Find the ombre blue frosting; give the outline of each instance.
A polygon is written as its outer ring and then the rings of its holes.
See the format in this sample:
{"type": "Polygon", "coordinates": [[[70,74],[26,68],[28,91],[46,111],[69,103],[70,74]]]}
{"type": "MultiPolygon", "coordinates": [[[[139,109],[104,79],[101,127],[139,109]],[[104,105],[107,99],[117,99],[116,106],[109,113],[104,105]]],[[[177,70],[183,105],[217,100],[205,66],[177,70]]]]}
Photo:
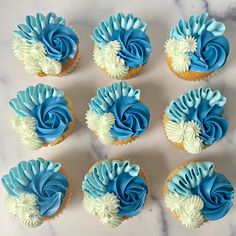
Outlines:
{"type": "Polygon", "coordinates": [[[188,115],[187,116],[187,120],[194,120],[200,127],[200,132],[199,136],[203,141],[203,143],[207,145],[211,145],[213,142],[218,141],[224,137],[228,129],[228,121],[224,118],[222,116],[224,112],[224,109],[218,105],[210,106],[208,102],[209,101],[203,101],[195,108],[191,108],[188,115]]]}
{"type": "Polygon", "coordinates": [[[21,91],[17,93],[16,98],[11,99],[9,103],[13,110],[20,116],[26,116],[31,115],[32,111],[33,109],[34,111],[35,107],[41,104],[47,99],[51,97],[60,98],[64,98],[64,92],[56,89],[47,85],[39,84],[35,85],[37,86],[29,86],[25,91],[21,91]]]}
{"type": "Polygon", "coordinates": [[[37,204],[39,208],[40,215],[43,216],[51,216],[55,214],[59,209],[65,197],[67,188],[68,188],[68,182],[66,178],[62,173],[50,171],[42,171],[35,175],[32,179],[30,183],[24,189],[26,192],[34,194],[37,196],[37,204]]]}
{"type": "Polygon", "coordinates": [[[33,109],[31,113],[31,115],[35,118],[36,122],[36,132],[38,137],[42,138],[45,142],[49,142],[53,141],[59,137],[69,128],[69,124],[72,120],[72,115],[70,110],[67,106],[67,101],[62,97],[49,97],[40,104],[33,109]]]}
{"type": "Polygon", "coordinates": [[[125,62],[130,68],[135,68],[139,66],[142,66],[146,64],[149,58],[152,49],[149,38],[145,32],[135,29],[131,29],[127,30],[121,29],[114,31],[111,37],[111,41],[116,40],[120,43],[121,47],[121,49],[118,53],[118,54],[125,62]]]}
{"type": "Polygon", "coordinates": [[[167,185],[170,192],[176,193],[184,196],[188,196],[193,195],[192,190],[202,182],[204,178],[208,176],[212,176],[214,173],[214,164],[211,162],[197,162],[195,163],[191,163],[186,166],[186,167],[181,169],[176,176],[169,180],[167,185]]]}
{"type": "Polygon", "coordinates": [[[108,112],[111,112],[114,116],[115,117],[115,121],[111,129],[110,130],[111,135],[115,137],[119,140],[124,140],[130,138],[128,137],[138,136],[144,133],[148,127],[149,126],[150,114],[149,109],[143,104],[133,97],[121,97],[109,108],[108,112]]]}
{"type": "Polygon", "coordinates": [[[169,119],[176,122],[186,121],[188,120],[187,116],[189,115],[191,107],[197,109],[199,105],[203,100],[207,101],[209,106],[212,107],[217,104],[219,107],[223,107],[226,102],[226,97],[222,96],[220,92],[218,90],[214,91],[211,90],[211,88],[204,88],[200,87],[200,88],[193,90],[191,90],[187,93],[182,95],[177,99],[171,102],[168,107],[167,107],[165,112],[169,119]]]}
{"type": "Polygon", "coordinates": [[[189,67],[190,72],[191,71],[198,72],[211,72],[219,69],[223,67],[227,59],[229,52],[229,43],[226,37],[222,35],[216,37],[213,33],[206,30],[205,30],[198,36],[194,38],[197,38],[197,49],[194,53],[190,52],[188,53],[191,59],[191,63],[189,67]]]}
{"type": "Polygon", "coordinates": [[[123,173],[128,173],[130,177],[131,176],[134,177],[138,176],[140,169],[139,165],[131,164],[128,160],[124,161],[117,160],[113,160],[111,161],[104,161],[100,164],[93,167],[93,170],[88,172],[85,176],[83,181],[82,186],[83,191],[93,198],[97,198],[101,197],[107,193],[108,192],[107,187],[110,182],[114,180],[118,176],[123,173]]]}
{"type": "Polygon", "coordinates": [[[26,24],[19,24],[18,27],[18,31],[14,31],[14,33],[15,35],[24,39],[30,43],[32,43],[40,40],[40,39],[42,32],[43,29],[50,24],[57,24],[64,25],[65,23],[65,21],[63,17],[57,17],[56,14],[51,12],[52,13],[48,13],[45,17],[43,14],[39,13],[37,13],[35,17],[33,16],[26,16],[26,24]]]}
{"type": "Polygon", "coordinates": [[[204,207],[201,211],[205,219],[210,220],[216,220],[221,218],[225,216],[233,205],[234,190],[232,185],[226,177],[222,174],[218,173],[214,173],[214,174],[210,176],[206,176],[193,190],[192,188],[192,193],[199,196],[202,200],[204,203],[204,207]]]}
{"type": "Polygon", "coordinates": [[[92,98],[90,103],[89,106],[93,111],[99,115],[103,115],[104,113],[108,112],[109,108],[115,103],[115,101],[121,97],[133,97],[137,100],[141,99],[140,98],[140,90],[136,90],[131,87],[133,86],[128,86],[126,82],[122,81],[118,83],[114,83],[110,86],[103,88],[99,88],[97,92],[97,96],[92,98]]]}
{"type": "Polygon", "coordinates": [[[131,217],[136,215],[139,214],[142,209],[144,205],[145,201],[148,191],[147,185],[145,181],[142,177],[138,176],[131,176],[129,173],[125,172],[127,173],[122,173],[119,175],[112,181],[108,184],[107,188],[108,192],[113,193],[116,195],[119,201],[119,210],[118,215],[127,217],[131,217]]]}
{"type": "Polygon", "coordinates": [[[92,38],[96,45],[100,47],[101,48],[105,47],[106,44],[111,41],[111,36],[113,35],[114,31],[122,29],[127,30],[133,29],[138,30],[145,32],[146,30],[147,24],[141,21],[140,18],[136,17],[135,18],[132,14],[128,14],[126,17],[123,13],[119,13],[115,16],[110,16],[108,20],[109,21],[102,21],[99,27],[94,28],[92,38]]]}
{"type": "Polygon", "coordinates": [[[61,167],[61,164],[55,162],[47,161],[41,158],[39,158],[35,160],[26,161],[22,161],[15,167],[11,168],[8,174],[2,177],[2,183],[9,195],[14,196],[18,196],[23,192],[24,188],[28,186],[32,180],[34,176],[40,173],[41,172],[46,172],[50,171],[50,172],[54,173],[59,171],[61,167]]]}
{"type": "Polygon", "coordinates": [[[43,28],[39,39],[44,45],[46,49],[46,53],[49,58],[62,62],[64,62],[68,59],[72,59],[75,55],[77,51],[77,45],[79,41],[78,37],[77,36],[74,32],[73,30],[66,26],[59,24],[49,24],[43,28]]]}
{"type": "Polygon", "coordinates": [[[187,36],[193,36],[194,34],[201,35],[204,30],[206,30],[211,33],[215,36],[219,36],[223,34],[225,30],[225,26],[222,22],[218,22],[214,19],[208,20],[208,13],[206,12],[199,16],[199,17],[194,15],[190,17],[188,21],[182,19],[178,22],[178,26],[172,29],[170,33],[170,37],[176,38],[178,40],[184,39],[187,36]]]}

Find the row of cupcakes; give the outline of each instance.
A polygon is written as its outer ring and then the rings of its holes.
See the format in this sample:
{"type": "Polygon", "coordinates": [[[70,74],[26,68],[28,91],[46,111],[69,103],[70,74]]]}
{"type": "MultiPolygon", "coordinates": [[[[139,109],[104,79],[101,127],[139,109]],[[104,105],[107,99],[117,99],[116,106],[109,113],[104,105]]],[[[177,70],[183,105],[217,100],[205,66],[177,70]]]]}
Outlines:
{"type": "MultiPolygon", "coordinates": [[[[15,37],[12,45],[15,56],[23,62],[25,68],[29,73],[41,76],[62,76],[67,74],[73,70],[77,63],[79,58],[79,38],[74,29],[66,24],[64,18],[53,13],[49,13],[45,16],[38,12],[35,16],[27,16],[25,24],[18,24],[18,30],[14,32],[15,37]]],[[[187,20],[181,19],[176,27],[172,28],[169,39],[165,42],[165,48],[167,63],[171,70],[180,78],[187,80],[200,80],[208,77],[222,68],[226,62],[229,52],[229,43],[227,39],[224,35],[225,28],[224,24],[213,19],[208,19],[208,13],[206,12],[199,16],[192,16],[187,20]]],[[[131,14],[125,15],[119,12],[116,16],[112,16],[107,20],[102,21],[98,27],[95,27],[91,36],[94,43],[93,57],[96,64],[100,69],[113,78],[122,80],[132,78],[139,74],[149,59],[152,49],[149,37],[146,32],[147,24],[137,17],[131,14]]]]}
{"type": "MultiPolygon", "coordinates": [[[[75,125],[75,112],[72,103],[66,94],[62,91],[44,84],[37,84],[17,93],[16,97],[10,100],[10,106],[12,109],[11,122],[14,128],[19,135],[24,145],[31,150],[36,150],[45,147],[55,145],[61,142],[72,133],[75,125]]],[[[199,88],[191,90],[178,98],[170,102],[165,111],[163,117],[164,132],[169,140],[178,147],[190,153],[198,153],[224,137],[228,129],[228,122],[224,115],[224,106],[226,102],[226,98],[219,91],[208,88],[199,87],[199,88]]],[[[97,95],[91,98],[88,111],[85,116],[87,126],[98,138],[104,145],[119,145],[131,143],[141,135],[146,132],[149,126],[151,113],[147,105],[145,105],[141,99],[141,91],[130,86],[125,81],[121,81],[97,90],[97,95]]]]}
{"type": "MultiPolygon", "coordinates": [[[[2,177],[2,183],[7,193],[5,200],[5,205],[8,211],[19,219],[24,226],[31,228],[39,227],[44,222],[53,219],[62,213],[71,197],[71,182],[68,178],[66,172],[63,168],[60,163],[50,161],[39,158],[35,160],[22,161],[10,170],[6,175],[2,177]]],[[[206,222],[213,221],[223,218],[229,211],[233,205],[234,191],[233,187],[229,180],[221,173],[215,171],[214,163],[209,161],[191,161],[181,165],[170,173],[163,185],[164,202],[166,206],[181,223],[188,228],[194,230],[200,227],[206,222]]],[[[83,205],[87,212],[98,217],[101,222],[109,228],[116,228],[124,221],[138,215],[144,207],[150,189],[147,177],[143,170],[138,164],[122,158],[117,158],[97,162],[89,169],[82,182],[83,198],[83,205]]]]}

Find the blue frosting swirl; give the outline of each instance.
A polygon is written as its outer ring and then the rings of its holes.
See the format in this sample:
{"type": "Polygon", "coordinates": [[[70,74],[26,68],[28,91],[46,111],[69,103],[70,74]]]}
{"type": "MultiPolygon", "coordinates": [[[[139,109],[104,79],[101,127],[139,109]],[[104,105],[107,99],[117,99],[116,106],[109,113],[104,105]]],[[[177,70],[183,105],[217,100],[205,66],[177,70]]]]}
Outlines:
{"type": "Polygon", "coordinates": [[[211,145],[213,142],[218,141],[224,137],[228,129],[228,121],[222,117],[223,113],[224,113],[224,109],[218,105],[211,106],[210,107],[208,102],[206,101],[202,101],[197,108],[191,108],[187,117],[188,120],[193,120],[197,123],[198,123],[201,129],[199,135],[201,139],[202,139],[204,144],[209,145],[211,145]]]}
{"type": "Polygon", "coordinates": [[[114,31],[122,29],[126,30],[135,29],[144,32],[146,31],[147,24],[141,21],[140,18],[136,17],[135,18],[132,14],[128,14],[126,17],[123,13],[118,13],[117,16],[110,16],[108,20],[109,21],[102,21],[99,27],[94,28],[92,38],[96,45],[102,48],[110,41],[111,41],[111,36],[113,35],[114,31]]]}
{"type": "Polygon", "coordinates": [[[176,176],[169,180],[167,185],[169,190],[170,191],[181,195],[186,196],[192,195],[192,189],[193,189],[201,183],[204,178],[208,176],[212,176],[214,173],[214,164],[211,162],[198,162],[194,163],[189,163],[186,167],[181,169],[176,176]]]}
{"type": "Polygon", "coordinates": [[[98,198],[103,196],[104,195],[108,192],[107,189],[108,184],[112,181],[118,176],[123,173],[127,173],[131,176],[136,177],[134,176],[138,176],[140,169],[139,165],[131,164],[129,160],[122,161],[118,160],[106,161],[108,160],[104,161],[100,164],[93,167],[93,170],[86,174],[83,181],[82,186],[83,191],[87,193],[90,197],[94,198],[98,198]]]}
{"type": "Polygon", "coordinates": [[[120,43],[121,47],[121,49],[118,53],[118,54],[125,62],[130,68],[135,68],[139,66],[142,66],[147,63],[149,57],[152,50],[152,48],[150,44],[150,41],[146,33],[139,30],[132,29],[128,30],[120,29],[121,30],[116,30],[111,37],[111,41],[116,40],[120,43]]]}
{"type": "Polygon", "coordinates": [[[18,31],[14,31],[14,34],[19,37],[23,38],[30,43],[32,43],[40,40],[40,37],[42,33],[42,31],[47,25],[52,24],[57,24],[64,25],[65,23],[65,21],[63,17],[57,17],[55,13],[49,12],[45,17],[43,14],[39,13],[37,13],[35,17],[33,16],[26,16],[26,24],[19,24],[18,27],[18,31]]]}
{"type": "Polygon", "coordinates": [[[15,167],[11,168],[8,174],[2,177],[2,183],[9,195],[14,196],[18,196],[22,193],[24,188],[29,185],[32,180],[34,176],[41,172],[45,172],[48,171],[53,172],[57,172],[61,169],[61,164],[55,162],[47,161],[41,158],[39,158],[35,160],[26,161],[22,161],[15,167]]]}
{"type": "Polygon", "coordinates": [[[196,52],[192,53],[193,52],[189,52],[189,55],[191,59],[191,63],[189,67],[190,72],[191,71],[199,72],[211,72],[219,69],[222,68],[226,61],[229,53],[229,43],[226,37],[222,35],[216,37],[213,33],[209,32],[205,29],[197,38],[197,48],[196,52]]]}
{"type": "Polygon", "coordinates": [[[108,192],[113,193],[116,195],[119,200],[119,210],[118,215],[123,216],[131,217],[136,215],[139,214],[142,209],[144,205],[145,201],[148,191],[147,185],[144,179],[139,176],[132,176],[128,174],[130,173],[121,173],[121,174],[117,176],[114,180],[109,183],[107,187],[108,192]]]}
{"type": "Polygon", "coordinates": [[[108,110],[115,102],[115,101],[121,97],[133,97],[137,100],[141,99],[140,98],[140,90],[136,90],[131,87],[133,86],[128,86],[126,82],[122,81],[118,83],[114,83],[110,86],[103,88],[99,88],[97,92],[97,96],[92,98],[90,103],[89,106],[93,111],[99,115],[103,115],[104,113],[108,112],[108,110]]]}
{"type": "Polygon", "coordinates": [[[208,176],[203,179],[200,184],[193,189],[192,192],[197,195],[202,199],[204,203],[204,207],[202,210],[203,215],[205,219],[210,220],[216,220],[221,218],[225,216],[233,205],[234,190],[232,185],[229,181],[223,174],[215,173],[211,176],[208,176]]]}
{"type": "Polygon", "coordinates": [[[32,110],[34,110],[36,106],[43,103],[44,101],[45,100],[51,97],[59,98],[63,98],[65,93],[47,85],[39,84],[35,85],[37,86],[29,86],[25,91],[21,91],[17,93],[16,98],[11,99],[9,103],[13,110],[20,116],[27,116],[31,115],[32,110]]]}
{"type": "Polygon", "coordinates": [[[34,176],[32,180],[29,184],[29,185],[24,188],[24,191],[34,194],[37,196],[37,204],[39,208],[40,215],[43,216],[50,216],[56,213],[60,207],[63,201],[66,194],[66,190],[68,187],[68,182],[65,176],[61,173],[49,171],[42,171],[44,172],[40,172],[34,176]]]}
{"type": "Polygon", "coordinates": [[[223,107],[226,102],[226,97],[222,96],[220,92],[218,90],[214,91],[211,90],[211,88],[203,88],[201,87],[197,89],[191,90],[187,93],[182,95],[177,99],[171,102],[168,107],[167,107],[165,112],[169,119],[176,122],[186,121],[189,114],[191,108],[193,108],[197,109],[197,108],[201,102],[205,100],[208,101],[209,106],[212,107],[217,104],[219,107],[223,107]]]}
{"type": "Polygon", "coordinates": [[[43,28],[40,40],[45,46],[47,55],[49,57],[52,59],[62,62],[65,62],[68,58],[72,59],[75,55],[77,51],[77,45],[79,41],[78,37],[77,36],[72,29],[63,25],[59,24],[48,24],[47,26],[43,28]]]}
{"type": "Polygon", "coordinates": [[[170,37],[173,37],[179,40],[183,39],[187,36],[192,36],[195,34],[201,35],[201,33],[205,30],[212,33],[214,36],[218,36],[223,34],[225,30],[225,26],[222,22],[218,22],[214,19],[208,20],[208,13],[206,12],[200,16],[196,16],[194,15],[190,17],[188,21],[182,19],[178,22],[178,26],[173,28],[172,29],[170,33],[170,37]]]}
{"type": "Polygon", "coordinates": [[[144,133],[148,127],[149,126],[150,114],[149,110],[146,106],[135,99],[136,98],[130,97],[122,97],[115,101],[115,103],[110,107],[111,108],[107,111],[112,113],[113,114],[115,118],[115,122],[110,130],[111,135],[115,137],[119,140],[124,140],[130,138],[128,137],[138,136],[144,133]]]}
{"type": "Polygon", "coordinates": [[[38,137],[42,138],[45,142],[49,142],[53,141],[59,137],[69,128],[69,124],[72,120],[72,116],[71,112],[67,106],[67,101],[63,98],[61,97],[57,98],[53,97],[49,97],[40,104],[33,109],[35,110],[32,110],[31,115],[35,118],[36,122],[36,132],[38,137]]]}

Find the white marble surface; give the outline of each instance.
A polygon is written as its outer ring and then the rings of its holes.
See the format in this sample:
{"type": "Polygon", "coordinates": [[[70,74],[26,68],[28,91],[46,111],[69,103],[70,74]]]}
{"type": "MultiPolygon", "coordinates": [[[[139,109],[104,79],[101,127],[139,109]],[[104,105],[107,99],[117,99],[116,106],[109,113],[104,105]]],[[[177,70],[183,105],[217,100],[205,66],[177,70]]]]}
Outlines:
{"type": "Polygon", "coordinates": [[[193,233],[181,226],[180,222],[174,219],[163,205],[162,192],[162,184],[169,171],[181,163],[191,159],[210,160],[215,161],[217,167],[220,171],[224,172],[236,188],[236,161],[235,157],[236,131],[236,109],[235,102],[236,86],[235,79],[236,69],[235,65],[236,19],[236,0],[167,0],[163,1],[151,0],[121,0],[117,1],[105,0],[72,0],[60,1],[8,0],[1,2],[0,26],[1,30],[0,45],[0,93],[1,97],[0,110],[1,117],[0,128],[0,176],[4,174],[20,160],[34,158],[40,156],[62,162],[71,179],[73,190],[73,196],[66,209],[60,217],[52,221],[44,223],[41,227],[31,230],[23,228],[19,222],[4,209],[3,204],[5,192],[0,186],[0,208],[1,236],[12,236],[41,235],[48,236],[103,235],[121,235],[126,236],[130,235],[143,236],[201,235],[230,236],[236,235],[236,207],[234,207],[224,219],[206,224],[193,233]],[[92,60],[92,44],[89,35],[94,27],[103,19],[120,11],[125,13],[132,12],[147,22],[149,26],[148,31],[154,48],[151,58],[142,75],[128,82],[142,90],[142,99],[150,107],[152,115],[150,129],[134,143],[126,146],[106,147],[99,142],[89,131],[85,126],[84,116],[89,100],[95,93],[98,87],[107,85],[114,81],[105,76],[94,64],[92,60]],[[145,169],[150,178],[151,188],[151,194],[145,209],[139,216],[124,223],[118,228],[114,230],[108,230],[94,217],[86,213],[81,204],[82,195],[81,184],[84,175],[90,166],[97,160],[115,157],[125,157],[139,162],[145,169]],[[163,44],[167,37],[170,29],[180,17],[187,17],[192,14],[199,14],[204,10],[209,10],[210,15],[222,19],[227,27],[226,34],[231,42],[231,52],[227,64],[223,70],[208,81],[191,83],[177,79],[167,68],[163,51],[163,44]],[[11,48],[12,32],[18,23],[24,22],[25,15],[34,14],[39,11],[45,13],[52,11],[64,16],[69,24],[77,30],[80,36],[81,58],[79,65],[72,74],[63,78],[39,78],[26,74],[21,63],[14,58],[11,48]],[[9,119],[10,112],[8,101],[19,90],[39,82],[46,83],[66,91],[74,104],[77,116],[77,124],[75,132],[69,138],[59,145],[33,152],[28,151],[23,148],[17,136],[10,126],[9,119]],[[161,119],[164,109],[170,100],[191,88],[195,88],[201,85],[219,89],[227,96],[226,115],[230,122],[230,129],[224,140],[196,156],[189,154],[177,149],[164,137],[161,119]]]}

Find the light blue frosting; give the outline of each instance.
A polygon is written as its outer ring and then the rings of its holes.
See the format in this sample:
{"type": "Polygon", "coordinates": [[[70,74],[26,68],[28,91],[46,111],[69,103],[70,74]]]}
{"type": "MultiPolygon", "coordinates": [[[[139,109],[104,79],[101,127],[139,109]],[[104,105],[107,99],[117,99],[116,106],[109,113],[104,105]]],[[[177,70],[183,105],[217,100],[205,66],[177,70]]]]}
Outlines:
{"type": "Polygon", "coordinates": [[[46,142],[51,142],[58,138],[59,137],[69,128],[69,124],[72,120],[72,115],[70,110],[67,105],[67,101],[62,97],[50,97],[46,99],[42,103],[37,106],[32,110],[31,115],[35,118],[36,124],[36,132],[37,136],[46,142]]]}
{"type": "Polygon", "coordinates": [[[211,90],[211,88],[204,88],[200,87],[200,88],[193,90],[191,90],[187,93],[182,95],[177,99],[171,102],[168,107],[167,107],[165,112],[169,119],[176,122],[185,121],[187,120],[187,116],[189,113],[191,108],[197,108],[202,101],[204,100],[208,101],[210,107],[214,107],[212,106],[217,105],[223,107],[226,102],[226,97],[222,96],[220,92],[218,90],[214,91],[211,90]]]}
{"type": "Polygon", "coordinates": [[[115,117],[115,121],[111,129],[110,130],[110,134],[116,138],[118,140],[123,140],[127,139],[131,137],[139,136],[145,132],[149,125],[150,116],[150,112],[147,106],[137,100],[133,97],[121,97],[114,103],[108,111],[112,113],[115,117]]]}
{"type": "Polygon", "coordinates": [[[2,177],[2,183],[8,194],[14,196],[19,196],[21,192],[22,193],[24,188],[29,185],[29,184],[32,180],[34,176],[41,172],[49,171],[53,172],[57,172],[61,169],[61,164],[55,162],[47,161],[41,158],[39,158],[35,160],[26,161],[22,161],[15,167],[11,168],[8,174],[2,177]]]}
{"type": "Polygon", "coordinates": [[[148,191],[147,183],[146,182],[142,177],[138,176],[132,176],[128,173],[121,173],[120,175],[108,184],[108,192],[113,193],[116,195],[119,201],[119,210],[118,215],[121,216],[128,217],[132,217],[139,214],[141,211],[144,205],[148,191]]]}
{"type": "Polygon", "coordinates": [[[208,176],[202,180],[200,184],[193,189],[193,194],[195,194],[199,196],[202,200],[204,204],[204,207],[201,211],[205,219],[210,220],[216,220],[221,218],[225,216],[233,205],[234,191],[233,187],[229,180],[222,174],[218,173],[214,173],[212,176],[208,176]]]}
{"type": "Polygon", "coordinates": [[[120,52],[119,50],[118,54],[125,62],[129,67],[130,68],[134,68],[145,65],[147,62],[152,51],[152,49],[149,38],[146,33],[139,30],[132,29],[128,30],[127,30],[119,29],[121,30],[116,30],[111,37],[112,41],[116,40],[120,43],[121,47],[120,52]]]}
{"type": "Polygon", "coordinates": [[[92,38],[96,45],[102,48],[108,43],[115,30],[123,29],[125,30],[136,29],[145,32],[146,30],[147,24],[141,21],[140,18],[136,17],[135,18],[132,14],[128,14],[126,17],[123,13],[118,13],[117,16],[110,16],[108,20],[109,21],[102,21],[99,27],[94,28],[92,38]]]}
{"type": "Polygon", "coordinates": [[[65,21],[63,17],[57,17],[55,13],[49,12],[45,17],[43,14],[39,13],[37,13],[35,17],[33,16],[26,16],[26,24],[19,24],[18,27],[18,31],[14,31],[14,34],[19,37],[23,38],[30,43],[32,43],[39,40],[42,33],[42,31],[47,25],[52,24],[57,24],[64,25],[65,23],[65,21]]]}
{"type": "Polygon", "coordinates": [[[39,209],[39,212],[41,216],[51,216],[55,214],[59,209],[66,195],[66,191],[69,185],[67,180],[64,174],[58,172],[48,171],[43,171],[33,176],[32,180],[24,189],[26,192],[34,194],[37,196],[37,205],[39,209]]]}
{"type": "Polygon", "coordinates": [[[212,32],[214,36],[218,36],[223,34],[225,30],[225,26],[222,22],[218,22],[214,19],[208,20],[208,13],[206,12],[199,16],[199,17],[194,15],[190,17],[188,21],[182,19],[178,22],[178,26],[171,29],[170,36],[179,40],[183,39],[187,36],[192,36],[196,34],[200,35],[205,29],[210,32],[212,32]]]}
{"type": "Polygon", "coordinates": [[[90,172],[86,174],[82,184],[82,188],[84,192],[86,192],[89,196],[94,198],[98,198],[104,195],[108,192],[107,188],[108,184],[112,181],[119,175],[123,173],[127,173],[131,176],[136,177],[134,176],[138,176],[140,169],[139,165],[131,164],[128,160],[124,161],[117,160],[114,160],[110,161],[103,161],[101,164],[94,166],[92,172],[90,172]]]}
{"type": "Polygon", "coordinates": [[[214,34],[205,30],[197,37],[197,49],[194,53],[190,52],[188,53],[191,59],[191,63],[189,67],[190,72],[191,71],[198,72],[212,72],[219,69],[223,67],[226,62],[229,52],[229,43],[226,37],[222,35],[217,37],[213,35],[214,34]]]}
{"type": "Polygon", "coordinates": [[[186,196],[192,195],[192,189],[199,185],[204,178],[208,176],[212,176],[214,173],[214,163],[212,162],[195,162],[197,163],[192,163],[188,164],[185,168],[181,169],[175,177],[168,181],[168,188],[170,192],[176,193],[181,195],[186,196]]]}
{"type": "Polygon", "coordinates": [[[140,100],[140,90],[136,90],[131,87],[133,86],[128,86],[126,82],[122,81],[118,83],[114,83],[110,86],[103,88],[99,88],[97,92],[97,96],[92,98],[90,103],[89,106],[93,111],[99,115],[103,115],[104,113],[108,111],[109,108],[113,105],[115,101],[121,97],[125,97],[126,96],[130,97],[134,97],[135,99],[140,100]]]}
{"type": "Polygon", "coordinates": [[[18,115],[22,116],[26,116],[31,115],[32,110],[37,106],[42,103],[47,99],[51,97],[54,97],[63,98],[65,93],[47,85],[39,84],[35,85],[37,86],[29,86],[25,91],[21,91],[17,93],[16,98],[11,99],[9,103],[12,108],[18,115]]]}

